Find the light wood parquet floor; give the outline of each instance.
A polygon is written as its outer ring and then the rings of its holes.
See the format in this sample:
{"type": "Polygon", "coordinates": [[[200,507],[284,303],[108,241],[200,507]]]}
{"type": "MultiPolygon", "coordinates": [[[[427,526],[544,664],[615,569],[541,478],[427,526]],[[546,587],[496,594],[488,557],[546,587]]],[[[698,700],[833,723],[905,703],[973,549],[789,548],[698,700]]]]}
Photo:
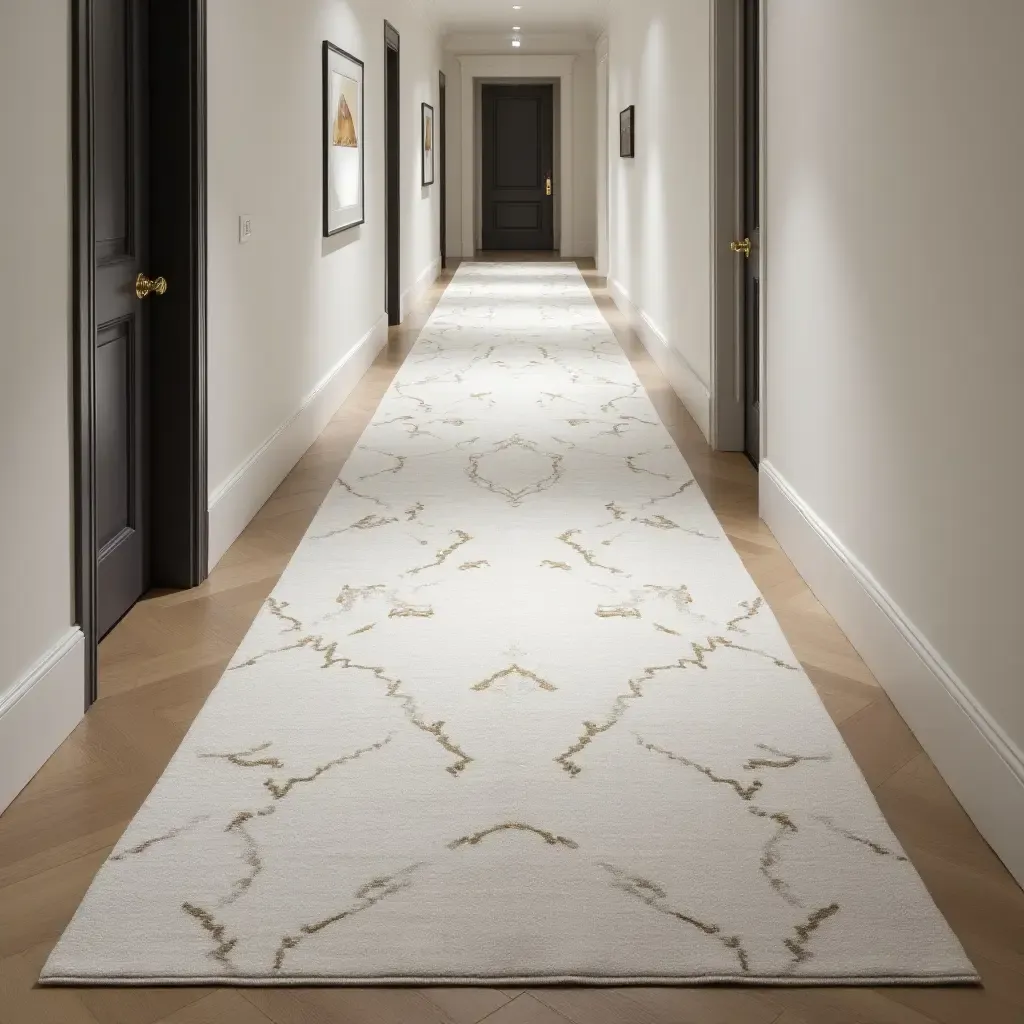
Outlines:
{"type": "Polygon", "coordinates": [[[989,849],[844,635],[807,588],[758,516],[756,473],[741,455],[712,453],[664,379],[614,308],[589,264],[581,263],[595,295],[748,569],[771,606],[857,760],[890,823],[983,976],[984,988],[795,989],[681,988],[492,990],[482,989],[36,989],[38,971],[95,873],[158,777],[273,586],[448,280],[448,272],[404,325],[392,331],[388,346],[348,401],[200,588],[189,592],[151,594],[104,641],[101,651],[101,700],[0,819],[0,1024],[480,1024],[826,1024],[1022,1024],[1024,1020],[1024,895],[989,849]]]}

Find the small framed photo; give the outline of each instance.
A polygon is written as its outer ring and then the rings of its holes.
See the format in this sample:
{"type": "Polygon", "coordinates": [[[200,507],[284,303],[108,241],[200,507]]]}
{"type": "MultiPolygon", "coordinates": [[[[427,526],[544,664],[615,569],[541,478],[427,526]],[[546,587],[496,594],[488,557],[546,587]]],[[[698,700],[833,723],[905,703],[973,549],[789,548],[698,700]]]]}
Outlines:
{"type": "Polygon", "coordinates": [[[322,50],[323,74],[323,235],[327,237],[363,223],[365,218],[364,187],[365,152],[364,139],[363,62],[328,41],[324,41],[322,50]]]}
{"type": "Polygon", "coordinates": [[[620,140],[620,157],[627,158],[635,158],[635,105],[630,105],[620,112],[619,118],[620,122],[619,128],[620,140]]]}
{"type": "Polygon", "coordinates": [[[422,186],[433,185],[435,178],[435,134],[434,107],[424,102],[421,106],[421,136],[422,158],[422,186]]]}

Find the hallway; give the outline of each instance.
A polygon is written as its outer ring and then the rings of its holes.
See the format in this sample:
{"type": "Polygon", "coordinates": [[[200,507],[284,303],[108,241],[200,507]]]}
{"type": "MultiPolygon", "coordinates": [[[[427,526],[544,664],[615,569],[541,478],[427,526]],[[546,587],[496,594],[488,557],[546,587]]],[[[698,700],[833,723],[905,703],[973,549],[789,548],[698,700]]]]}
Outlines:
{"type": "MultiPolygon", "coordinates": [[[[1023,999],[1018,974],[1001,966],[1014,953],[1013,922],[1024,914],[1022,894],[978,835],[847,641],[813,598],[756,515],[755,476],[742,456],[713,453],[588,269],[584,273],[600,308],[625,348],[649,398],[683,454],[732,544],[776,615],[902,844],[986,980],[986,989],[938,992],[912,989],[713,991],[638,989],[579,990],[259,991],[211,993],[202,989],[69,992],[30,989],[39,967],[80,900],[86,885],[167,762],[271,590],[322,500],[375,412],[382,396],[422,331],[426,315],[451,279],[445,274],[426,307],[393,333],[387,353],[200,589],[151,597],[137,606],[104,644],[101,700],[80,728],[0,820],[0,989],[18,1024],[47,1020],[152,1022],[356,1020],[385,1020],[517,1024],[569,1021],[648,1022],[738,1020],[756,1022],[887,1020],[930,1021],[1016,1020],[1023,999]]],[[[481,263],[483,321],[498,320],[520,300],[544,317],[543,277],[554,265],[503,273],[502,267],[481,263]]],[[[525,502],[537,480],[528,473],[523,484],[505,480],[504,500],[525,502]]],[[[519,372],[546,372],[519,353],[519,372]]],[[[521,419],[499,423],[504,431],[529,428],[521,419]]],[[[432,362],[429,340],[419,351],[422,366],[432,362]]],[[[486,485],[477,492],[485,499],[502,498],[486,485]]],[[[570,502],[588,495],[574,490],[570,502]]]]}

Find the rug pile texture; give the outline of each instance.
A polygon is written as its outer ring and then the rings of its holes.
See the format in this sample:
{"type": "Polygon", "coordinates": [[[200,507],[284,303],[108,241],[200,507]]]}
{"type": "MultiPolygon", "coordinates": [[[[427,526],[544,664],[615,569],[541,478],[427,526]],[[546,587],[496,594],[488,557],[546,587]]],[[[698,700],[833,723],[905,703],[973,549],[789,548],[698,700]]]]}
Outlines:
{"type": "Polygon", "coordinates": [[[847,749],[662,423],[574,265],[469,263],[459,270],[263,610],[159,782],[103,867],[44,970],[43,982],[119,984],[666,983],[880,984],[975,980],[974,971],[881,814],[847,749]]]}

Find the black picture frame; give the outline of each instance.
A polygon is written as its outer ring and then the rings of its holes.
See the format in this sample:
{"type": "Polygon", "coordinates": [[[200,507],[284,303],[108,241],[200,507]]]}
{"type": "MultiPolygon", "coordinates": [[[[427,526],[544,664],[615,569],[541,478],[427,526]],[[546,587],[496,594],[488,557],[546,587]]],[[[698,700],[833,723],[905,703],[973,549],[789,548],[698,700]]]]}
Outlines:
{"type": "Polygon", "coordinates": [[[421,184],[425,187],[433,185],[435,181],[436,125],[434,107],[424,101],[421,105],[421,184]]]}
{"type": "MultiPolygon", "coordinates": [[[[322,138],[323,150],[322,185],[323,237],[328,238],[365,223],[365,88],[365,67],[363,61],[325,39],[322,45],[322,138]],[[331,199],[332,149],[337,148],[333,143],[331,128],[334,117],[332,107],[331,84],[332,62],[338,60],[347,61],[357,69],[359,98],[355,125],[359,172],[358,202],[342,209],[348,213],[332,212],[331,199]]],[[[353,148],[347,145],[341,148],[353,148]]]]}
{"type": "Polygon", "coordinates": [[[619,121],[620,157],[625,158],[635,158],[635,105],[630,105],[620,112],[619,121]]]}

